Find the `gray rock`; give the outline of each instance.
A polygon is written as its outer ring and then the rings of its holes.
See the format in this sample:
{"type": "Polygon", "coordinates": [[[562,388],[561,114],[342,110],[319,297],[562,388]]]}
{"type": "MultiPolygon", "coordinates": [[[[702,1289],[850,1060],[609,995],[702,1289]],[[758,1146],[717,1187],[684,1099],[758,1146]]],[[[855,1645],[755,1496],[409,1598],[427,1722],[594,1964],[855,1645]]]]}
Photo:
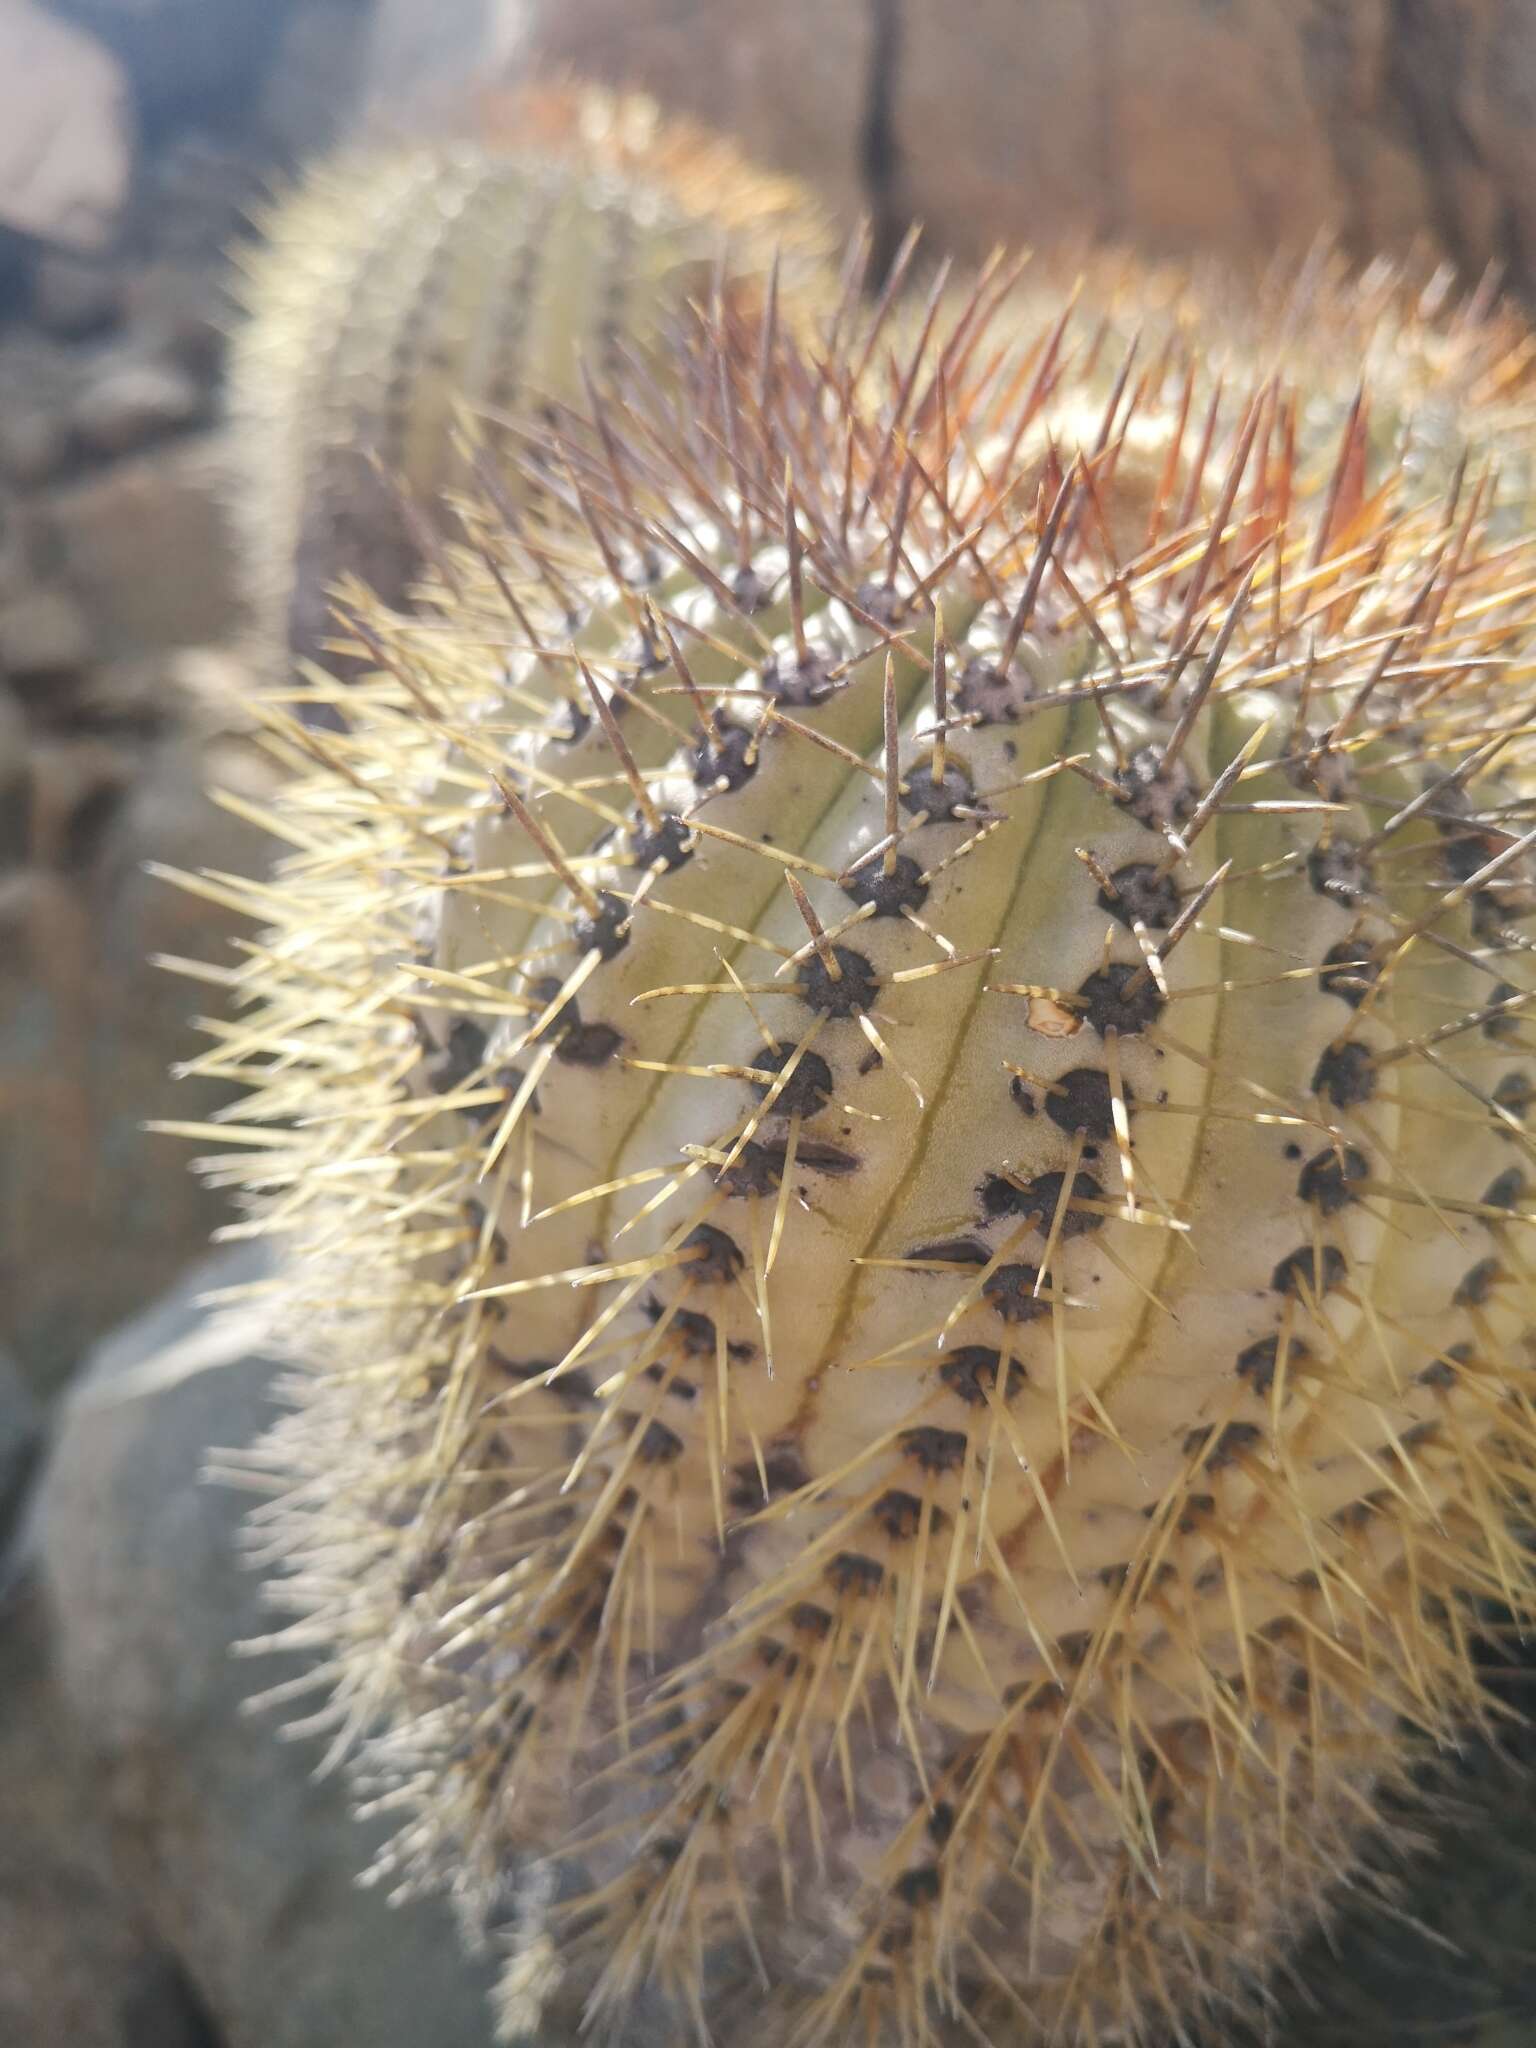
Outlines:
{"type": "Polygon", "coordinates": [[[250,229],[250,208],[269,187],[250,145],[237,134],[223,139],[201,126],[174,139],[147,162],[129,216],[128,229],[138,245],[162,256],[223,268],[231,242],[250,229]]]}
{"type": "Polygon", "coordinates": [[[43,516],[47,542],[101,643],[120,655],[165,651],[166,647],[213,644],[229,633],[236,620],[235,573],[224,508],[227,491],[218,436],[198,435],[92,472],[50,493],[43,516]]]}
{"type": "Polygon", "coordinates": [[[76,675],[90,663],[94,651],[90,631],[78,605],[68,593],[57,589],[38,589],[0,605],[0,675],[20,684],[50,683],[76,675]]]}
{"type": "Polygon", "coordinates": [[[0,1351],[0,1589],[5,1579],[4,1559],[10,1534],[19,1516],[28,1485],[42,1447],[43,1422],[42,1411],[11,1359],[0,1351]]]}
{"type": "Polygon", "coordinates": [[[143,117],[152,125],[163,118],[195,114],[204,119],[238,106],[252,78],[260,74],[270,60],[275,35],[287,6],[280,4],[255,5],[253,0],[50,0],[54,11],[86,28],[122,64],[143,117]]]}
{"type": "Polygon", "coordinates": [[[23,489],[32,489],[54,478],[66,465],[69,454],[69,434],[63,421],[54,413],[40,406],[27,411],[0,416],[0,478],[23,489]]]}
{"type": "MultiPolygon", "coordinates": [[[[216,384],[221,374],[231,315],[231,294],[223,266],[181,255],[149,261],[135,270],[128,286],[129,319],[156,357],[187,373],[202,388],[216,384]]],[[[232,227],[226,239],[236,239],[232,227]]]]}
{"type": "Polygon", "coordinates": [[[271,1414],[273,1365],[261,1355],[256,1313],[242,1310],[224,1327],[206,1321],[196,1302],[204,1289],[254,1278],[261,1262],[246,1251],[210,1263],[156,1309],[102,1345],[65,1410],[56,1452],[43,1486],[36,1534],[57,1631],[60,1674],[133,1886],[155,1933],[179,1961],[229,2048],[489,2048],[484,1976],[464,1960],[447,1913],[421,1904],[395,1910],[353,1882],[379,1838],[351,1820],[342,1783],[313,1777],[319,1744],[280,1742],[270,1721],[252,1722],[241,1706],[250,1693],[294,1676],[290,1658],[232,1659],[231,1646],[270,1627],[255,1580],[236,1557],[237,1531],[248,1500],[198,1479],[210,1447],[243,1446],[271,1414]]]}
{"type": "Polygon", "coordinates": [[[440,0],[428,9],[417,0],[375,0],[369,36],[366,90],[370,106],[382,115],[409,115],[422,107],[461,100],[477,81],[493,74],[502,51],[515,33],[521,0],[440,0]]]}
{"type": "Polygon", "coordinates": [[[210,1077],[172,1079],[170,1066],[203,1050],[207,1042],[192,1021],[220,1002],[216,990],[153,964],[157,957],[227,963],[239,917],[147,870],[147,864],[258,875],[273,852],[266,834],[211,801],[214,785],[258,802],[271,791],[271,771],[252,742],[232,736],[211,701],[204,710],[205,672],[230,692],[244,683],[236,664],[164,653],[105,664],[77,687],[29,693],[30,734],[0,690],[0,794],[0,852],[27,864],[0,871],[0,1339],[35,1388],[59,1387],[103,1333],[176,1281],[229,1214],[223,1200],[188,1173],[186,1142],[145,1132],[146,1119],[205,1120],[229,1100],[229,1083],[210,1077]],[[8,746],[3,708],[13,711],[8,746]]]}
{"type": "Polygon", "coordinates": [[[360,89],[372,12],[354,0],[306,0],[288,14],[256,110],[256,122],[263,141],[284,164],[297,165],[334,142],[349,118],[360,89]]]}
{"type": "Polygon", "coordinates": [[[179,1967],[154,1941],[113,1866],[106,1835],[82,1774],[70,1722],[50,1667],[48,1633],[38,1588],[23,1582],[0,1602],[0,2038],[11,2048],[216,2048],[215,2037],[179,1967]]]}
{"type": "MultiPolygon", "coordinates": [[[[0,877],[26,859],[30,840],[30,771],[27,724],[24,714],[10,692],[0,686],[0,877]]],[[[0,903],[0,949],[8,938],[4,905],[0,903]]]]}
{"type": "Polygon", "coordinates": [[[75,340],[100,333],[116,325],[123,312],[123,275],[117,264],[57,249],[42,252],[34,269],[29,313],[34,324],[56,339],[75,340]]]}
{"type": "MultiPolygon", "coordinates": [[[[867,173],[874,119],[871,84],[887,66],[893,8],[865,0],[732,0],[507,0],[493,0],[486,39],[492,50],[509,46],[509,62],[531,69],[575,70],[578,75],[649,92],[668,110],[691,117],[730,136],[753,158],[801,177],[842,215],[856,218],[875,197],[867,173]]],[[[955,42],[968,47],[972,0],[953,30],[955,42]]],[[[908,0],[904,10],[944,10],[946,0],[908,0]]]]}
{"type": "MultiPolygon", "coordinates": [[[[74,456],[67,416],[99,350],[94,342],[63,348],[28,321],[20,318],[0,323],[0,468],[8,485],[29,489],[64,471],[74,456]]],[[[0,504],[0,536],[16,525],[14,506],[0,504]]],[[[8,560],[0,568],[0,590],[18,587],[8,560]]],[[[13,557],[16,551],[8,535],[0,554],[13,557]]]]}
{"type": "Polygon", "coordinates": [[[34,0],[9,0],[0,10],[0,223],[54,245],[96,251],[112,240],[130,184],[134,136],[127,84],[121,69],[93,38],[79,33],[34,0]]]}
{"type": "Polygon", "coordinates": [[[121,457],[163,436],[195,424],[205,412],[206,399],[196,380],[176,363],[153,360],[129,361],[110,367],[84,391],[73,410],[70,423],[76,443],[87,454],[104,457],[121,457]]]}

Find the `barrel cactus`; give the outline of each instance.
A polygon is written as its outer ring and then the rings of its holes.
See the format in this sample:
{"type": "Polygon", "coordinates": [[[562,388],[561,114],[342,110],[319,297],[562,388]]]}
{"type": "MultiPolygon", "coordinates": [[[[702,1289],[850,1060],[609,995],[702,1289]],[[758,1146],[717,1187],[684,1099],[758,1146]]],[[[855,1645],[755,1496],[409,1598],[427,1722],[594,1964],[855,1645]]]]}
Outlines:
{"type": "Polygon", "coordinates": [[[890,308],[843,304],[817,346],[717,307],[689,325],[671,394],[646,378],[529,436],[538,518],[510,518],[507,487],[464,501],[415,614],[360,602],[347,733],[278,729],[295,773],[272,819],[293,850],[250,905],[270,929],[233,979],[249,1006],[216,1053],[250,1088],[215,1166],[277,1243],[295,1403],[256,1458],[281,1489],[259,1545],[329,1696],[316,1717],[399,1828],[380,1869],[398,1887],[445,1885],[506,1948],[505,2034],[577,2013],[613,2037],[784,2045],[1143,2040],[1253,2001],[1369,1843],[1381,1795],[1483,1707],[1472,1639],[1478,1602],[1533,1606],[1517,1519],[1531,1480],[1532,914],[1530,550],[1500,528],[1491,462],[1476,454],[1440,484],[1373,451],[1363,405],[1314,416],[1279,376],[1216,390],[1171,346],[1142,368],[1103,356],[1091,317],[1023,332],[999,271],[896,345],[890,308]]]}
{"type": "Polygon", "coordinates": [[[318,657],[332,636],[331,586],[351,574],[398,601],[421,566],[422,527],[412,509],[471,475],[465,441],[489,442],[551,397],[569,399],[630,349],[653,361],[669,317],[690,295],[706,296],[717,267],[763,284],[777,259],[791,297],[817,272],[829,245],[816,209],[793,182],[751,169],[729,145],[678,121],[663,121],[649,101],[587,87],[544,84],[488,97],[466,132],[447,138],[350,146],[269,207],[245,259],[230,385],[240,451],[235,506],[256,619],[267,652],[318,657]]]}

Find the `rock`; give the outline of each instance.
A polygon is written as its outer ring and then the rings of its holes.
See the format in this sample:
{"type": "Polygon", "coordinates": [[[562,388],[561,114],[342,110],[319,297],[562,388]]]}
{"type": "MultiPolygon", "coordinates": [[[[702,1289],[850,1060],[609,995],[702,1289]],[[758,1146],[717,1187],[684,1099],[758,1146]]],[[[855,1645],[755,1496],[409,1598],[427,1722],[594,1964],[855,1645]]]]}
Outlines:
{"type": "Polygon", "coordinates": [[[1368,1884],[1346,1888],[1327,1924],[1311,1932],[1296,1955],[1277,2009],[1237,2033],[1229,2048],[1401,2048],[1408,2041],[1454,2048],[1529,2048],[1536,2036],[1536,1977],[1529,1938],[1536,1907],[1536,1809],[1530,1796],[1536,1734],[1529,1710],[1536,1660],[1530,1639],[1518,1644],[1506,1617],[1504,1641],[1487,1645],[1499,1718],[1461,1736],[1421,1768],[1420,1781],[1432,1795],[1427,1809],[1410,1800],[1392,1817],[1422,1845],[1415,1854],[1380,1843],[1372,1860],[1385,1878],[1389,1911],[1368,1884]]]}
{"type": "Polygon", "coordinates": [[[21,1378],[13,1360],[0,1351],[0,1591],[4,1583],[4,1560],[8,1541],[20,1513],[28,1481],[42,1447],[43,1421],[41,1408],[21,1378]]]}
{"type": "MultiPolygon", "coordinates": [[[[0,322],[0,468],[7,470],[6,483],[28,489],[61,473],[75,457],[68,429],[68,414],[98,352],[91,342],[65,348],[45,335],[25,316],[30,300],[30,283],[13,320],[0,322]]],[[[0,500],[0,541],[12,508],[0,500]]],[[[0,570],[0,592],[15,580],[0,570]]]]}
{"type": "Polygon", "coordinates": [[[123,310],[123,275],[116,263],[65,251],[44,251],[34,268],[29,315],[34,324],[56,339],[73,340],[95,335],[118,324],[123,310]]]}
{"type": "Polygon", "coordinates": [[[219,116],[241,109],[255,80],[268,67],[285,4],[256,5],[250,0],[50,0],[56,11],[87,29],[121,64],[147,127],[191,117],[217,126],[219,116]]]}
{"type": "MultiPolygon", "coordinates": [[[[343,131],[361,92],[372,11],[353,0],[306,0],[287,14],[255,111],[255,124],[266,148],[285,166],[296,167],[333,143],[343,131]]],[[[447,12],[446,0],[437,0],[432,13],[447,12]]]]}
{"type": "Polygon", "coordinates": [[[204,129],[181,135],[156,152],[148,163],[130,212],[129,223],[139,243],[160,258],[222,269],[231,240],[249,226],[248,211],[264,190],[264,179],[249,142],[237,136],[224,140],[204,129]]]}
{"type": "MultiPolygon", "coordinates": [[[[42,537],[31,508],[16,495],[0,492],[0,602],[26,594],[45,573],[39,551],[39,543],[42,537]]],[[[3,417],[4,399],[0,394],[0,417],[3,417]]]]}
{"type": "Polygon", "coordinates": [[[0,222],[47,241],[83,251],[101,248],[110,239],[128,191],[133,144],[133,126],[125,78],[117,64],[98,42],[27,0],[9,0],[0,13],[0,222]]]}
{"type": "MultiPolygon", "coordinates": [[[[210,1078],[174,1080],[168,1069],[207,1046],[191,1020],[220,1007],[219,991],[153,964],[156,955],[223,964],[240,921],[232,912],[144,870],[150,860],[185,871],[259,872],[271,849],[263,834],[215,805],[206,792],[211,781],[258,801],[270,787],[270,770],[252,745],[205,734],[200,716],[165,683],[174,660],[161,654],[159,705],[130,694],[113,731],[113,705],[79,705],[57,731],[36,731],[29,745],[28,866],[0,879],[0,1334],[32,1386],[47,1390],[67,1379],[98,1335],[184,1271],[228,1212],[187,1170],[188,1146],[142,1129],[146,1118],[206,1119],[229,1097],[226,1084],[210,1078]],[[79,731],[88,711],[98,731],[79,731]]],[[[137,666],[121,671],[130,690],[142,673],[137,666]]],[[[103,690],[120,670],[103,671],[103,690]]]]}
{"type": "Polygon", "coordinates": [[[141,759],[136,749],[96,736],[46,734],[34,740],[30,748],[28,859],[51,873],[78,876],[88,871],[99,857],[111,827],[127,801],[141,759]]]}
{"type": "Polygon", "coordinates": [[[0,222],[0,321],[9,322],[24,312],[30,297],[32,275],[39,247],[27,237],[0,222]]]}
{"type": "Polygon", "coordinates": [[[903,213],[921,217],[944,245],[977,255],[999,236],[1022,244],[1085,234],[1130,239],[1158,254],[1210,250],[1251,269],[1288,243],[1298,250],[1335,222],[1375,250],[1407,241],[1432,218],[1423,175],[1380,102],[1389,10],[1382,0],[1314,12],[1315,22],[1257,0],[1100,0],[1076,10],[1040,0],[968,0],[958,9],[924,3],[905,9],[890,94],[892,176],[903,213]]]}
{"type": "Polygon", "coordinates": [[[195,379],[175,363],[153,359],[127,361],[112,367],[86,389],[73,410],[70,424],[76,442],[86,454],[114,458],[131,452],[163,436],[193,425],[205,414],[206,400],[195,379]]]}
{"type": "Polygon", "coordinates": [[[30,792],[27,720],[11,692],[0,687],[0,877],[26,859],[30,838],[30,792]]]}
{"type": "Polygon", "coordinates": [[[1471,156],[1485,174],[1487,189],[1501,200],[1493,224],[1493,239],[1529,295],[1536,279],[1536,28],[1525,0],[1487,0],[1478,10],[1484,31],[1473,61],[1467,64],[1456,106],[1471,142],[1471,156]]]}
{"type": "Polygon", "coordinates": [[[19,686],[54,683],[80,673],[90,662],[94,651],[89,627],[74,599],[63,590],[42,588],[0,604],[0,676],[19,686]]]}
{"type": "MultiPolygon", "coordinates": [[[[883,39],[876,31],[889,0],[725,0],[538,0],[496,0],[485,11],[484,44],[488,54],[504,51],[507,64],[574,68],[580,75],[643,88],[665,106],[703,121],[734,137],[761,162],[800,174],[851,220],[865,206],[866,100],[883,39]]],[[[974,10],[961,0],[949,9],[956,41],[965,42],[964,15],[974,10]]]]}
{"type": "MultiPolygon", "coordinates": [[[[128,271],[125,282],[126,317],[142,350],[188,373],[201,388],[215,385],[221,368],[225,337],[234,311],[232,253],[252,232],[252,217],[270,183],[272,168],[257,161],[258,145],[247,139],[224,142],[205,134],[188,134],[159,152],[148,165],[130,213],[130,229],[143,255],[128,271]]],[[[305,74],[321,98],[329,97],[323,67],[305,74]]]]}
{"type": "Polygon", "coordinates": [[[24,1580],[0,1597],[0,1984],[0,2040],[21,2048],[218,2048],[207,2019],[179,1967],[155,1942],[113,1869],[106,1834],[81,1768],[75,1735],[50,1666],[47,1622],[36,1584],[24,1580]]]}
{"type": "Polygon", "coordinates": [[[421,7],[420,0],[374,0],[365,63],[367,103],[386,118],[431,107],[450,107],[482,78],[494,74],[519,28],[520,0],[439,0],[430,8],[421,7]]]}
{"type": "Polygon", "coordinates": [[[93,472],[53,492],[43,515],[47,551],[78,601],[98,643],[124,656],[183,646],[210,644],[227,635],[239,617],[232,550],[223,509],[226,492],[223,444],[218,436],[198,435],[93,472]]]}
{"type": "Polygon", "coordinates": [[[183,256],[153,260],[135,268],[128,285],[128,301],[135,330],[159,360],[172,364],[210,395],[220,378],[232,310],[223,261],[199,261],[183,256]]]}
{"type": "Polygon", "coordinates": [[[888,247],[910,221],[922,221],[936,245],[978,259],[999,241],[1034,246],[1099,235],[1179,258],[1208,251],[1249,272],[1334,230],[1357,258],[1437,243],[1471,278],[1496,261],[1528,295],[1536,289],[1536,13],[1526,0],[1359,0],[1287,10],[1263,0],[1097,0],[1072,8],[1053,0],[791,0],[772,8],[735,0],[486,0],[480,47],[494,53],[496,17],[512,23],[511,65],[572,64],[589,74],[641,84],[667,106],[717,121],[759,154],[813,182],[850,219],[867,210],[888,247]]]}
{"type": "Polygon", "coordinates": [[[195,1986],[225,2048],[424,2048],[490,2048],[483,1974],[464,1962],[446,1911],[420,1904],[395,1910],[353,1882],[380,1836],[351,1820],[339,1778],[315,1779],[318,1742],[280,1742],[269,1719],[253,1725],[241,1710],[249,1693],[294,1677],[291,1658],[232,1659],[230,1646],[269,1627],[255,1578],[237,1559],[237,1529],[249,1498],[199,1480],[211,1447],[245,1446],[270,1417],[272,1368],[260,1351],[259,1314],[247,1307],[223,1328],[204,1319],[196,1299],[206,1287],[238,1285],[259,1275],[261,1260],[245,1249],[208,1264],[167,1300],[102,1346],[66,1407],[36,1526],[59,1648],[59,1668],[136,1898],[195,1986]]]}
{"type": "Polygon", "coordinates": [[[0,413],[0,475],[7,483],[30,490],[57,477],[69,460],[69,432],[62,418],[38,405],[22,412],[0,413]]]}

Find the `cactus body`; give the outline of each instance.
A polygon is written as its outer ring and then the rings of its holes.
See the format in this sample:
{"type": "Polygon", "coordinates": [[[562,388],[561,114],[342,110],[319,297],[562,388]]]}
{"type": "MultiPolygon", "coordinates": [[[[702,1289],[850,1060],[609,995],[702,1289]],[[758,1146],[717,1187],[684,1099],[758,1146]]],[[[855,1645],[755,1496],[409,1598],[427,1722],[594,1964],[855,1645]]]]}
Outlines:
{"type": "Polygon", "coordinates": [[[490,102],[473,139],[354,149],[319,167],[261,223],[262,241],[251,254],[232,370],[232,404],[241,438],[240,513],[258,623],[269,648],[315,659],[333,636],[330,589],[349,574],[398,602],[418,569],[420,536],[398,494],[426,503],[466,476],[461,444],[581,389],[583,370],[602,377],[625,347],[647,354],[683,300],[711,292],[715,265],[727,260],[731,274],[765,272],[774,246],[785,248],[791,285],[819,263],[825,242],[814,208],[792,185],[748,169],[727,145],[658,119],[649,103],[587,89],[543,87],[490,102]]]}
{"type": "Polygon", "coordinates": [[[389,1867],[406,1882],[452,1882],[472,1915],[522,1914],[503,2010],[510,2036],[551,1990],[623,2032],[636,1997],[668,2001],[662,2037],[805,2044],[1138,2039],[1252,1992],[1359,1852],[1376,1789],[1479,1706],[1468,1607],[1485,1594],[1530,1609],[1530,1567],[1510,1527],[1532,1469],[1527,915],[1536,907],[1526,834],[1532,700],[1527,551],[1495,532],[1481,463],[1440,492],[1373,457],[1362,407],[1324,436],[1281,382],[1225,390],[1204,429],[1172,355],[1078,432],[1083,383],[1060,327],[1019,340],[975,303],[895,361],[845,306],[825,351],[707,326],[682,356],[679,388],[548,429],[538,530],[516,532],[485,502],[423,616],[366,615],[376,671],[281,813],[296,851],[259,908],[279,925],[242,980],[260,1005],[222,1056],[253,1079],[239,1172],[290,1251],[284,1286],[309,1371],[267,1457],[291,1488],[270,1540],[300,1614],[291,1639],[325,1645],[339,1731],[405,1815],[389,1867]],[[550,1871],[542,1929],[524,1874],[550,1871]]]}

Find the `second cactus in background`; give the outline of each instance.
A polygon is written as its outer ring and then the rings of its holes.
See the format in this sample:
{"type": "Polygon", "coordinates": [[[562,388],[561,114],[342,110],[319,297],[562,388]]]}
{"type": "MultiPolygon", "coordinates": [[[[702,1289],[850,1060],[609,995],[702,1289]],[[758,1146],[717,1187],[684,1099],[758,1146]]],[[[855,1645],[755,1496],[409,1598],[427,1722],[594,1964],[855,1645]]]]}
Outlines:
{"type": "Polygon", "coordinates": [[[647,100],[553,85],[486,100],[473,120],[478,139],[356,149],[323,166],[268,214],[262,243],[247,259],[247,310],[231,363],[231,401],[242,439],[237,507],[252,598],[268,651],[316,659],[333,633],[329,589],[354,575],[392,601],[403,597],[420,562],[420,529],[406,501],[425,507],[468,473],[460,455],[465,434],[483,436],[582,391],[584,368],[601,379],[626,349],[648,357],[684,300],[709,296],[719,279],[766,283],[776,262],[788,297],[811,283],[830,245],[817,207],[791,182],[754,171],[727,144],[659,116],[647,100]]]}

